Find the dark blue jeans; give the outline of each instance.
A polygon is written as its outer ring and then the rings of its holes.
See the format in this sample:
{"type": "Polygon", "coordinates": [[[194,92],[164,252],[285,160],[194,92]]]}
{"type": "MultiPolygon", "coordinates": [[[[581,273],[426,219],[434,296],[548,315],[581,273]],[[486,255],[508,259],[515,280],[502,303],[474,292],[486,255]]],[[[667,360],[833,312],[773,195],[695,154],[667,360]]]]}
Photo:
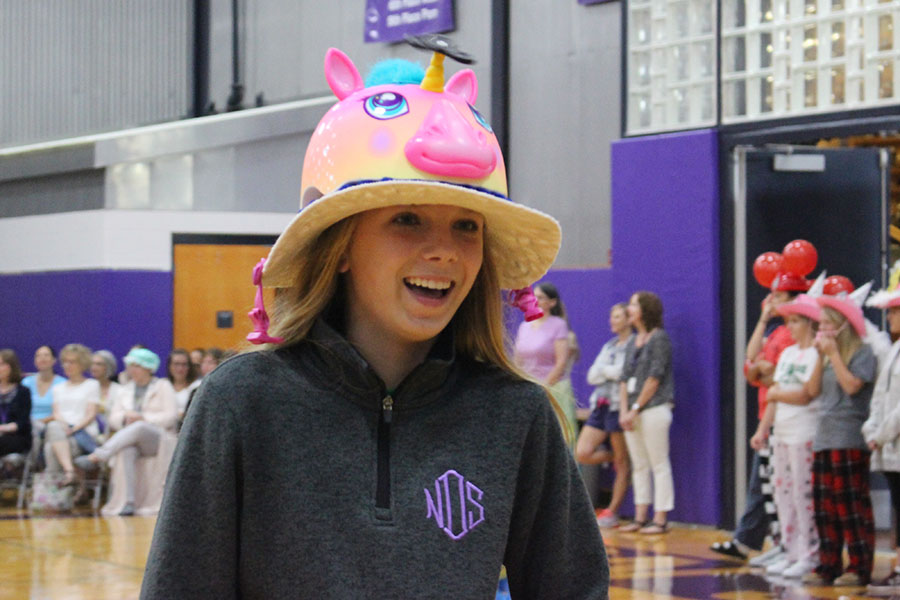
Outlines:
{"type": "Polygon", "coordinates": [[[84,452],[86,454],[92,453],[97,447],[95,440],[84,430],[79,430],[73,434],[73,437],[84,452]]]}
{"type": "Polygon", "coordinates": [[[769,527],[770,518],[765,507],[765,500],[762,490],[762,480],[760,476],[761,463],[759,453],[754,452],[751,469],[751,474],[747,491],[745,505],[745,510],[734,533],[734,539],[754,550],[761,550],[769,527]]]}

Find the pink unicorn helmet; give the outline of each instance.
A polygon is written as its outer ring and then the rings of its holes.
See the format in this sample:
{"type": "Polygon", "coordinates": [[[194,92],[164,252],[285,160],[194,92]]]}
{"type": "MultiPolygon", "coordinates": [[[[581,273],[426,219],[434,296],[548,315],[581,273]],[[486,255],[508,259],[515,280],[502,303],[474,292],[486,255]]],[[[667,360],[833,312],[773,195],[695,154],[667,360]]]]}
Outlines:
{"type": "Polygon", "coordinates": [[[481,213],[485,219],[485,249],[492,255],[503,289],[518,289],[529,285],[547,273],[559,250],[561,234],[558,222],[548,215],[513,202],[508,198],[505,165],[498,141],[486,119],[474,108],[478,95],[478,80],[471,69],[462,69],[444,81],[443,66],[444,55],[455,56],[448,39],[438,36],[429,68],[414,81],[404,80],[382,82],[366,87],[355,65],[342,51],[332,48],[325,55],[325,76],[329,86],[339,100],[321,120],[310,139],[303,166],[301,210],[278,239],[263,269],[262,282],[267,287],[290,287],[307,249],[326,228],[345,218],[364,211],[393,205],[438,204],[459,206],[481,213]]]}

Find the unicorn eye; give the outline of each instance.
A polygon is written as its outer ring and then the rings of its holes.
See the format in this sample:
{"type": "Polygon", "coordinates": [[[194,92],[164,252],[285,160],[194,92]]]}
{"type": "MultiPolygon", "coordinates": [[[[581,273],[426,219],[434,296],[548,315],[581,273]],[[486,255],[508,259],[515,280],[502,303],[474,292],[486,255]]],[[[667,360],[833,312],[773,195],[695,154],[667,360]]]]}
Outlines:
{"type": "Polygon", "coordinates": [[[364,107],[367,114],[374,118],[381,120],[385,120],[395,118],[403,115],[409,112],[409,108],[408,103],[404,96],[394,92],[383,92],[367,98],[364,103],[364,107]]]}
{"type": "Polygon", "coordinates": [[[493,131],[490,125],[487,121],[481,114],[474,106],[468,105],[471,111],[477,122],[485,128],[488,132],[493,133],[493,131]]]}

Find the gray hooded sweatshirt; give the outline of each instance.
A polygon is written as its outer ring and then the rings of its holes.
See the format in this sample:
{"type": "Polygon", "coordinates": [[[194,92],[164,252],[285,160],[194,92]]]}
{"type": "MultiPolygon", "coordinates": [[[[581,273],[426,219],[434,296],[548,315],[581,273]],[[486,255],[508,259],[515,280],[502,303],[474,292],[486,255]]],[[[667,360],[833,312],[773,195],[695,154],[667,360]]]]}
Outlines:
{"type": "Polygon", "coordinates": [[[244,598],[277,599],[430,598],[493,599],[501,564],[506,565],[513,599],[607,599],[610,567],[584,486],[545,393],[538,385],[514,378],[493,366],[453,356],[451,335],[443,334],[428,357],[391,394],[354,348],[329,326],[319,320],[304,341],[285,349],[241,355],[224,363],[205,379],[190,408],[171,467],[143,581],[142,599],[244,598]]]}

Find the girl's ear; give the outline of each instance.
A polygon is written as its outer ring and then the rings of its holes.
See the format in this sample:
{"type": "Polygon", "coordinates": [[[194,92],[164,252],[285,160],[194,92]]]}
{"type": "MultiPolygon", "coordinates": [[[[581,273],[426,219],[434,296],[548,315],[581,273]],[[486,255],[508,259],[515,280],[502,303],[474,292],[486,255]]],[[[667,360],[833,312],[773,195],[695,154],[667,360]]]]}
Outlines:
{"type": "Polygon", "coordinates": [[[349,259],[345,252],[341,257],[339,262],[338,269],[338,273],[344,273],[348,272],[350,268],[349,259]]]}

